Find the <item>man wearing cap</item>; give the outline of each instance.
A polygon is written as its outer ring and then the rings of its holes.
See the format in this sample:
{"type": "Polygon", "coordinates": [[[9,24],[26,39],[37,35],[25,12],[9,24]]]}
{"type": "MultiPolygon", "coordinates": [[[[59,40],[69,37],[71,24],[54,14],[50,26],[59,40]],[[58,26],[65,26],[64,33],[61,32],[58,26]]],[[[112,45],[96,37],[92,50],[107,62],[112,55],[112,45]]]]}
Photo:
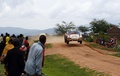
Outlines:
{"type": "Polygon", "coordinates": [[[46,41],[46,36],[44,35],[40,35],[39,40],[37,43],[32,44],[32,46],[30,48],[27,61],[26,62],[24,71],[25,71],[27,76],[42,76],[42,63],[43,59],[44,45],[46,41]]]}

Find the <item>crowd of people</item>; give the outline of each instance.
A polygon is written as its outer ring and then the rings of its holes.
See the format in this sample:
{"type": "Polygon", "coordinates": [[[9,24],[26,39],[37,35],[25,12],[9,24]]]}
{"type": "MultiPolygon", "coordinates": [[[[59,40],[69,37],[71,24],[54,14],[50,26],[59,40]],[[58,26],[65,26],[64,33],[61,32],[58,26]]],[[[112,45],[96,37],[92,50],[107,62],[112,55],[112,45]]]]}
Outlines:
{"type": "Polygon", "coordinates": [[[28,76],[42,76],[42,69],[44,62],[44,47],[46,40],[46,36],[45,34],[41,34],[39,37],[39,41],[35,43],[33,43],[30,47],[28,40],[29,39],[28,36],[24,37],[23,34],[18,35],[16,36],[15,34],[11,35],[7,33],[4,34],[6,35],[2,34],[1,33],[0,42],[0,60],[3,65],[4,63],[5,72],[5,76],[23,76],[21,75],[28,76]]]}
{"type": "Polygon", "coordinates": [[[112,48],[117,45],[117,39],[114,35],[114,37],[111,37],[111,38],[107,40],[104,38],[98,38],[96,41],[96,43],[100,44],[104,46],[107,46],[108,48],[112,48]]]}

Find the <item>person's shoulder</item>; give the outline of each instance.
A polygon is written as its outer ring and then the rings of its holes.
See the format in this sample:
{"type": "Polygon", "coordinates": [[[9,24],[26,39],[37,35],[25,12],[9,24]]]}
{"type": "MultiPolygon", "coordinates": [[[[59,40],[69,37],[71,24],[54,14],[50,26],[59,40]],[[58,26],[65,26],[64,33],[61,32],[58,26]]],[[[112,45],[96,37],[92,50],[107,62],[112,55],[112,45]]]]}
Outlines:
{"type": "Polygon", "coordinates": [[[30,46],[34,46],[38,44],[37,43],[34,43],[30,46]]]}
{"type": "Polygon", "coordinates": [[[8,51],[7,53],[9,54],[13,52],[14,50],[14,48],[13,48],[9,50],[8,51]]]}
{"type": "Polygon", "coordinates": [[[32,49],[37,46],[37,43],[33,43],[30,47],[32,49]]]}
{"type": "Polygon", "coordinates": [[[39,49],[43,48],[42,47],[42,45],[38,42],[33,44],[35,45],[35,47],[39,49]]]}

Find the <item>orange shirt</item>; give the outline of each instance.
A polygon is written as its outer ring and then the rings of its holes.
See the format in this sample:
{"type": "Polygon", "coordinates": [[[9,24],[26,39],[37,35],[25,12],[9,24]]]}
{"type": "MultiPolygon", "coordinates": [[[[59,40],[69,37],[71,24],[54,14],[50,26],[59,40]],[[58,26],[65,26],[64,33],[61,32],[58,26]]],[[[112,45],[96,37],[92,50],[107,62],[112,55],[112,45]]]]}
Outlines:
{"type": "Polygon", "coordinates": [[[14,48],[14,45],[12,44],[7,44],[4,49],[2,53],[2,57],[3,55],[5,57],[8,51],[14,48]]]}

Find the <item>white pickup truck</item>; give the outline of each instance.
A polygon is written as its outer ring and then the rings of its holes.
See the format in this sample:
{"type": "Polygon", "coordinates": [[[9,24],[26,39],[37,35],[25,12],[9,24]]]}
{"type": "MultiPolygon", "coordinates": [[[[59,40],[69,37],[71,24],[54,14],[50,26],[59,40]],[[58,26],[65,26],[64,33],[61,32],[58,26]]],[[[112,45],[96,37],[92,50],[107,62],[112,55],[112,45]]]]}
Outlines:
{"type": "Polygon", "coordinates": [[[70,41],[75,41],[80,42],[81,45],[82,43],[82,35],[80,31],[76,30],[69,30],[65,33],[64,38],[65,43],[69,44],[70,41]]]}

